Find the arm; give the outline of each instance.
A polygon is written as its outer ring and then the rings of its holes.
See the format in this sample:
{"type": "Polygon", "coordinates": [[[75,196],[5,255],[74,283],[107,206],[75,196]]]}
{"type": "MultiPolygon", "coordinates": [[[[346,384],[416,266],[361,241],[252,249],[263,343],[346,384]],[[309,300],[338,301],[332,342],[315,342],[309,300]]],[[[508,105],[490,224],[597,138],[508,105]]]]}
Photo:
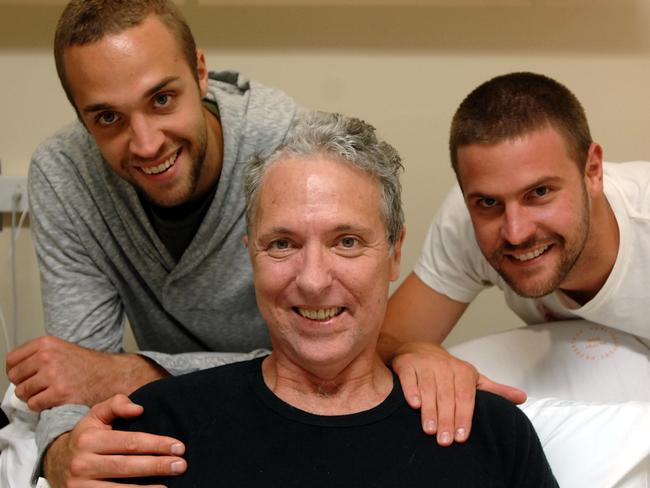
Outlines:
{"type": "Polygon", "coordinates": [[[46,329],[53,337],[40,338],[19,348],[8,357],[7,371],[17,385],[19,393],[33,408],[42,409],[59,406],[43,412],[36,430],[38,453],[37,473],[45,451],[53,440],[73,428],[86,411],[78,405],[67,405],[71,403],[92,405],[116,392],[129,392],[142,384],[167,374],[155,362],[140,355],[121,354],[124,314],[121,300],[115,286],[97,264],[97,258],[85,244],[98,238],[89,231],[88,223],[97,217],[87,213],[92,201],[87,197],[88,189],[71,162],[72,158],[94,157],[85,153],[87,144],[75,129],[65,132],[64,140],[50,141],[36,151],[30,168],[29,190],[34,242],[39,262],[46,329]]]}
{"type": "Polygon", "coordinates": [[[16,395],[37,411],[61,405],[72,403],[90,406],[118,392],[130,392],[142,384],[165,375],[164,371],[149,360],[137,355],[121,355],[123,324],[123,312],[121,300],[114,286],[98,266],[84,243],[93,236],[87,232],[82,235],[80,229],[87,229],[84,223],[90,218],[82,213],[88,207],[87,190],[66,153],[59,147],[65,142],[69,142],[70,150],[77,158],[91,157],[83,151],[84,140],[79,131],[70,128],[65,134],[47,142],[36,151],[31,163],[29,175],[29,193],[34,243],[38,256],[46,331],[53,337],[42,337],[17,348],[8,354],[6,368],[9,379],[16,385],[16,395]]]}
{"type": "Polygon", "coordinates": [[[391,360],[395,354],[398,346],[406,342],[423,341],[440,344],[449,333],[467,308],[469,304],[454,300],[434,290],[421,281],[413,271],[390,298],[381,334],[380,353],[385,360],[391,360]]]}
{"type": "Polygon", "coordinates": [[[471,364],[451,356],[439,345],[456,323],[469,304],[454,300],[430,288],[412,272],[391,298],[379,342],[379,351],[384,360],[391,361],[392,368],[399,377],[408,403],[414,408],[421,408],[423,430],[429,434],[437,434],[437,442],[442,445],[450,445],[453,441],[464,442],[470,434],[476,388],[488,390],[519,403],[525,401],[525,393],[517,389],[495,383],[477,372],[471,364]]]}
{"type": "Polygon", "coordinates": [[[32,410],[38,411],[66,404],[78,404],[91,406],[104,400],[117,393],[128,394],[146,383],[169,375],[154,362],[136,354],[122,354],[101,352],[79,346],[53,336],[44,336],[28,342],[10,352],[7,357],[7,375],[10,381],[16,385],[16,395],[27,403],[32,410]]]}

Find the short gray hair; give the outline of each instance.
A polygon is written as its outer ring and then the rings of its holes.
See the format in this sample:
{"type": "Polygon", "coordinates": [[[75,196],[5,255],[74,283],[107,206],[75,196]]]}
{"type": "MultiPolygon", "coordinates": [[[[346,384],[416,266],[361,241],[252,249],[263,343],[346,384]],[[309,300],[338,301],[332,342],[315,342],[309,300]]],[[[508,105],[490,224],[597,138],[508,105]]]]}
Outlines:
{"type": "Polygon", "coordinates": [[[382,193],[380,209],[386,226],[387,238],[392,247],[398,242],[404,225],[404,217],[401,200],[401,187],[399,175],[403,168],[399,154],[391,145],[377,138],[374,127],[359,119],[332,113],[313,111],[298,115],[290,127],[285,143],[266,158],[256,157],[243,168],[243,182],[246,200],[246,216],[249,229],[254,220],[258,195],[264,175],[270,166],[281,160],[305,157],[326,155],[363,171],[375,178],[381,185],[382,193]]]}

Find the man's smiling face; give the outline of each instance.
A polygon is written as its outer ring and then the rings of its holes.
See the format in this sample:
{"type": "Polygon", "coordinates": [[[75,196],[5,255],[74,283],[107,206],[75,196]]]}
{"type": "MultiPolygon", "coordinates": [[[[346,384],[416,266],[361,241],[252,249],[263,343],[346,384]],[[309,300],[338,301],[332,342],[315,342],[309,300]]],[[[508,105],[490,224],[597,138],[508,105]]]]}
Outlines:
{"type": "Polygon", "coordinates": [[[197,197],[208,189],[216,180],[213,166],[220,163],[220,151],[213,147],[215,138],[208,135],[209,127],[206,112],[200,101],[207,91],[207,72],[203,57],[199,54],[197,74],[192,73],[177,41],[163,24],[154,16],[150,16],[139,25],[89,44],[68,46],[64,54],[67,77],[80,118],[95,139],[106,161],[114,172],[133,185],[155,203],[162,206],[174,206],[197,197]]]}
{"type": "Polygon", "coordinates": [[[316,156],[305,159],[286,159],[273,164],[264,175],[256,203],[256,210],[247,243],[253,266],[257,300],[262,315],[268,324],[276,357],[280,354],[286,359],[312,372],[328,370],[339,371],[361,354],[375,354],[375,346],[385,311],[389,282],[398,278],[401,241],[391,250],[381,209],[381,187],[373,177],[347,164],[325,156],[316,156]]]}
{"type": "Polygon", "coordinates": [[[492,145],[472,144],[458,148],[458,176],[472,221],[479,247],[490,264],[519,295],[526,297],[541,297],[559,288],[572,271],[586,244],[590,229],[590,200],[583,176],[576,162],[569,157],[563,137],[553,128],[547,127],[492,145]]]}

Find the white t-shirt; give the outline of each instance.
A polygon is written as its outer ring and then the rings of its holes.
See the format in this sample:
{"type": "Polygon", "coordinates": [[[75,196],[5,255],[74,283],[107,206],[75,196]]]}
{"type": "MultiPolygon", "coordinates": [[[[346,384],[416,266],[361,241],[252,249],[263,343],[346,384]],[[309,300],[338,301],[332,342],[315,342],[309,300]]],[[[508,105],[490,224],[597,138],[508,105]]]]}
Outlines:
{"type": "Polygon", "coordinates": [[[414,270],[418,277],[431,288],[457,301],[469,303],[485,288],[496,284],[503,292],[508,305],[525,323],[530,324],[577,318],[583,318],[650,340],[650,162],[639,161],[623,163],[604,163],[604,184],[605,194],[615,214],[619,229],[620,241],[616,262],[605,284],[595,297],[582,307],[559,290],[539,299],[524,298],[517,295],[489,264],[478,247],[470,217],[458,185],[453,187],[436,215],[423,245],[423,250],[414,270]]]}

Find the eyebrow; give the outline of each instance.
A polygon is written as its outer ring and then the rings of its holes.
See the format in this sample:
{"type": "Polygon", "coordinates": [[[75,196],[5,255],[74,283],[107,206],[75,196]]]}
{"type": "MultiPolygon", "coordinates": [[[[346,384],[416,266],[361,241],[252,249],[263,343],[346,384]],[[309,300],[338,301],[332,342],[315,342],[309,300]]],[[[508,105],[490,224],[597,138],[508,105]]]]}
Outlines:
{"type": "MultiPolygon", "coordinates": [[[[258,234],[263,237],[277,235],[294,235],[296,232],[286,227],[282,226],[278,226],[267,230],[262,234],[258,234]]],[[[329,231],[334,233],[354,231],[359,232],[364,232],[368,230],[367,227],[348,224],[340,224],[329,231]]]]}
{"type": "MultiPolygon", "coordinates": [[[[168,76],[152,87],[145,92],[142,98],[145,99],[149,98],[162,89],[171,83],[179,79],[179,76],[168,76]]],[[[105,103],[98,103],[89,105],[83,108],[82,112],[87,114],[94,113],[106,110],[110,110],[115,109],[113,105],[105,103]]]]}

